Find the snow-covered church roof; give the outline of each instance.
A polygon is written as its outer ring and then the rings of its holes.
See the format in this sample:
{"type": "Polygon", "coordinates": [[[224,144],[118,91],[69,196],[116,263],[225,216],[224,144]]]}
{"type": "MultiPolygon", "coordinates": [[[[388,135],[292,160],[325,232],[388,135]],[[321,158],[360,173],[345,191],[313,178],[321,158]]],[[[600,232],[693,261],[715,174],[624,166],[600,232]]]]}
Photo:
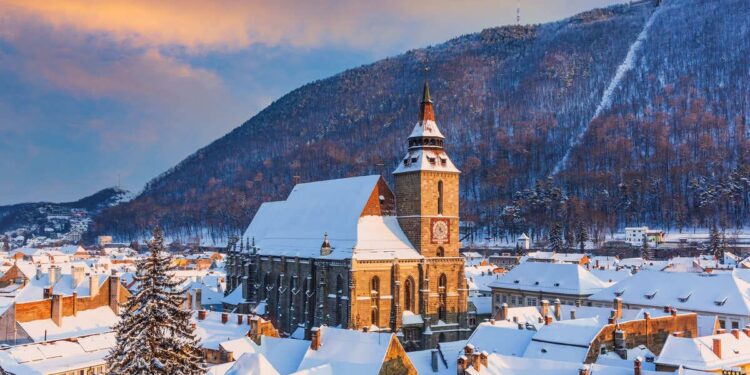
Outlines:
{"type": "Polygon", "coordinates": [[[261,255],[269,255],[308,258],[349,259],[414,259],[422,257],[410,243],[393,214],[387,213],[379,215],[365,214],[365,207],[370,199],[387,199],[377,190],[386,183],[379,184],[381,177],[377,175],[365,176],[321,181],[296,185],[286,200],[266,203],[262,204],[243,236],[247,241],[254,241],[261,255]],[[325,233],[332,248],[331,255],[321,255],[321,246],[325,233]]]}

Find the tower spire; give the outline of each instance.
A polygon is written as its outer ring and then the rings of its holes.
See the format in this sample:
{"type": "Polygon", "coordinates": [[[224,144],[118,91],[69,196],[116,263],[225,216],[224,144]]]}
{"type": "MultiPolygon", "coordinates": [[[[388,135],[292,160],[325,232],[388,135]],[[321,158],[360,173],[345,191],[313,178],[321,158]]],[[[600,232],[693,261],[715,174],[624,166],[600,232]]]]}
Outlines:
{"type": "Polygon", "coordinates": [[[419,122],[430,121],[435,121],[435,117],[433,107],[433,103],[430,96],[429,85],[427,79],[425,79],[423,90],[422,100],[420,105],[419,122]]]}

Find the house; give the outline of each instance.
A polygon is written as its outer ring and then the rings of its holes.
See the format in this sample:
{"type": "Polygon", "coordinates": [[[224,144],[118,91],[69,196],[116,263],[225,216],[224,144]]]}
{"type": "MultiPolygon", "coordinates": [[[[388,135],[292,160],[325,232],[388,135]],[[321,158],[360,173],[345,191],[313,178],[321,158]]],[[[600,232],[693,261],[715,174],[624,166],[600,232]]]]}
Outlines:
{"type": "Polygon", "coordinates": [[[525,251],[528,251],[530,247],[530,242],[531,242],[530,238],[525,234],[527,233],[522,233],[516,240],[516,247],[525,251]]]}
{"type": "Polygon", "coordinates": [[[607,288],[592,294],[587,301],[594,306],[612,307],[612,301],[616,298],[620,298],[625,308],[633,309],[644,308],[662,308],[666,306],[673,306],[682,311],[689,311],[706,316],[717,316],[721,327],[725,329],[738,329],[750,323],[750,283],[743,279],[739,270],[721,273],[666,272],[643,270],[607,288]]]}
{"type": "Polygon", "coordinates": [[[417,123],[407,139],[408,150],[394,171],[395,192],[380,175],[364,176],[297,184],[285,200],[262,204],[239,242],[230,249],[226,262],[228,290],[235,292],[242,283],[241,296],[225,303],[244,301],[236,306],[237,311],[263,313],[281,332],[292,335],[301,325],[305,332],[304,337],[310,340],[312,328],[325,325],[359,330],[363,328],[388,329],[392,332],[402,331],[405,345],[417,348],[432,348],[437,342],[462,339],[468,337],[468,299],[463,259],[459,253],[459,172],[444,150],[445,138],[436,123],[429,87],[425,84],[417,123]],[[405,310],[420,317],[419,322],[407,325],[402,322],[405,310]]]}
{"type": "Polygon", "coordinates": [[[669,336],[661,352],[655,361],[657,369],[661,371],[673,371],[681,367],[687,369],[712,373],[727,374],[724,370],[729,369],[738,369],[737,374],[746,374],[750,369],[750,329],[735,329],[731,332],[699,337],[693,337],[669,336]]]}
{"type": "Polygon", "coordinates": [[[526,375],[530,374],[539,375],[662,375],[667,373],[646,370],[642,369],[642,359],[636,359],[630,367],[609,366],[594,364],[585,365],[577,363],[540,359],[522,358],[505,355],[484,353],[479,353],[471,358],[459,358],[459,375],[526,375]]]}
{"type": "Polygon", "coordinates": [[[106,374],[107,371],[105,357],[116,344],[115,332],[108,332],[78,337],[74,340],[65,339],[43,342],[24,344],[7,348],[0,350],[0,366],[6,373],[14,375],[44,375],[77,374],[106,374]]]}
{"type": "Polygon", "coordinates": [[[501,305],[505,303],[512,307],[519,306],[539,306],[542,300],[552,300],[559,299],[562,304],[573,305],[581,304],[591,295],[604,289],[607,285],[584,268],[576,264],[563,263],[525,262],[500,277],[489,285],[492,290],[494,312],[497,313],[501,305]]]}

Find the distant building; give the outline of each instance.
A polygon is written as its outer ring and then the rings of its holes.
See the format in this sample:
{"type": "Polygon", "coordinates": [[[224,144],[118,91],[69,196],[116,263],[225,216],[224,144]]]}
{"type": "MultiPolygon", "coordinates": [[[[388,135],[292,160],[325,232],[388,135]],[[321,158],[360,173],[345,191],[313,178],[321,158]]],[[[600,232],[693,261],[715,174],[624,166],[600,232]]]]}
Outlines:
{"type": "Polygon", "coordinates": [[[660,230],[652,230],[645,226],[640,227],[625,227],[625,241],[632,246],[642,246],[644,242],[644,239],[652,243],[658,244],[664,241],[664,232],[660,230]]]}
{"type": "Polygon", "coordinates": [[[105,246],[110,244],[114,241],[113,240],[112,236],[101,235],[103,236],[98,236],[97,241],[98,245],[101,246],[105,246]]]}
{"type": "Polygon", "coordinates": [[[529,250],[530,246],[530,238],[525,234],[527,233],[524,233],[516,239],[516,241],[517,247],[523,250],[529,250]]]}

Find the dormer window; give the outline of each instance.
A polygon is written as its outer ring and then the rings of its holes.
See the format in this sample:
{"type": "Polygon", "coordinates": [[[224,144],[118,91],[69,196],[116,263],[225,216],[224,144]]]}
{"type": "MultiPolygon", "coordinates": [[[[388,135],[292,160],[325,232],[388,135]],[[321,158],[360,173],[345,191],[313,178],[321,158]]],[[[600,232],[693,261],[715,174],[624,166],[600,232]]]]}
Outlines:
{"type": "Polygon", "coordinates": [[[433,157],[429,157],[428,155],[427,159],[428,161],[431,165],[435,165],[436,161],[437,160],[433,157]]]}
{"type": "Polygon", "coordinates": [[[648,292],[643,296],[648,299],[650,299],[649,300],[654,298],[658,291],[659,290],[654,290],[649,292],[648,292]]]}
{"type": "Polygon", "coordinates": [[[620,289],[614,292],[615,296],[619,297],[623,295],[625,291],[624,287],[623,289],[620,289]]]}
{"type": "Polygon", "coordinates": [[[717,298],[714,302],[717,306],[723,306],[726,302],[728,298],[729,297],[724,296],[722,297],[717,298]]]}
{"type": "Polygon", "coordinates": [[[688,300],[692,294],[691,292],[688,292],[678,297],[678,300],[683,303],[688,301],[688,300]]]}

